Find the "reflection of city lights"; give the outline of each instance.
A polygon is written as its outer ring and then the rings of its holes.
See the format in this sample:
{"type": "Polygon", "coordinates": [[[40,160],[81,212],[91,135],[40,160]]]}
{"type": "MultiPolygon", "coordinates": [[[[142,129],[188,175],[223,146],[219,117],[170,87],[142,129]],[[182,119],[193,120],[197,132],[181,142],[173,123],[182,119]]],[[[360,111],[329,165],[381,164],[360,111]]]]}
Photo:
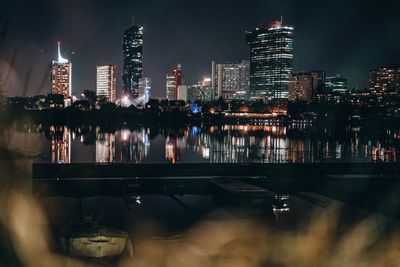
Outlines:
{"type": "Polygon", "coordinates": [[[174,157],[174,153],[173,151],[174,147],[172,143],[167,143],[165,147],[166,153],[166,159],[173,159],[174,157]]]}
{"type": "Polygon", "coordinates": [[[128,130],[123,130],[122,133],[122,137],[123,141],[127,141],[129,137],[130,133],[130,131],[128,130]]]}
{"type": "Polygon", "coordinates": [[[132,198],[134,199],[136,204],[139,205],[141,205],[142,201],[141,203],[141,196],[133,196],[132,198]]]}
{"type": "Polygon", "coordinates": [[[195,136],[197,136],[197,135],[199,132],[199,128],[197,126],[193,126],[191,130],[191,134],[195,136]]]}
{"type": "Polygon", "coordinates": [[[208,159],[209,159],[210,149],[208,148],[203,147],[202,150],[202,157],[208,159]]]}
{"type": "Polygon", "coordinates": [[[277,220],[279,215],[280,214],[285,213],[290,211],[289,204],[288,205],[289,195],[287,194],[277,194],[279,195],[275,195],[275,201],[272,205],[272,208],[273,212],[276,217],[277,220]]]}

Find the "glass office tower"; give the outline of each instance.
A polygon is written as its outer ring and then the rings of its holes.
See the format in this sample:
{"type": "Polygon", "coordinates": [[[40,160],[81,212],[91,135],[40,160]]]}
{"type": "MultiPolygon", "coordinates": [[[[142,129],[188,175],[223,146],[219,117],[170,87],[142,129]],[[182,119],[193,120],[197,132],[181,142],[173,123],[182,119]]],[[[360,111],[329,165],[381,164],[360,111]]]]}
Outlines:
{"type": "Polygon", "coordinates": [[[262,25],[253,31],[247,31],[247,44],[250,48],[250,100],[287,100],[288,96],[288,86],[293,67],[293,37],[294,27],[283,25],[282,21],[276,21],[267,25],[262,25]]]}
{"type": "Polygon", "coordinates": [[[123,59],[124,63],[123,74],[123,80],[124,92],[136,98],[139,94],[139,79],[142,77],[143,69],[142,65],[143,61],[143,57],[142,53],[143,47],[143,27],[135,24],[133,19],[131,28],[126,30],[124,34],[123,49],[123,59]]]}

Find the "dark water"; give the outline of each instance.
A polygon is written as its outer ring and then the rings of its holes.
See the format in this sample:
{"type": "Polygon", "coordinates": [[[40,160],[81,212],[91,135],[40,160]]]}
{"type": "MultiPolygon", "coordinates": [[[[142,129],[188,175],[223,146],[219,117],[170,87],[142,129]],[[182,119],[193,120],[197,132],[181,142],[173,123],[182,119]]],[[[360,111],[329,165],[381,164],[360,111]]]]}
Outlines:
{"type": "MultiPolygon", "coordinates": [[[[203,251],[208,245],[224,241],[247,247],[244,237],[259,241],[260,251],[256,254],[257,264],[245,264],[245,266],[257,266],[265,261],[257,257],[264,254],[265,244],[276,243],[276,253],[288,249],[288,242],[312,243],[324,236],[328,243],[338,243],[347,235],[357,241],[364,235],[372,235],[377,242],[390,242],[385,240],[399,225],[400,212],[398,194],[400,190],[399,182],[393,178],[384,180],[352,179],[331,179],[315,184],[288,183],[280,181],[256,181],[257,186],[264,189],[266,195],[261,200],[255,197],[241,197],[216,193],[206,181],[163,181],[157,184],[148,183],[139,185],[134,181],[28,181],[32,195],[45,215],[46,225],[51,234],[52,252],[62,254],[59,241],[69,224],[82,222],[89,213],[103,225],[128,232],[138,245],[134,258],[146,258],[147,250],[141,251],[142,245],[155,240],[173,240],[185,243],[178,251],[188,247],[185,242],[203,251]],[[204,245],[199,240],[204,237],[208,240],[204,245]],[[366,228],[358,228],[364,224],[366,228]]],[[[382,139],[367,136],[354,129],[343,135],[328,134],[315,136],[309,131],[312,125],[301,123],[286,125],[233,125],[206,127],[162,128],[134,128],[124,127],[116,130],[103,127],[88,126],[72,128],[65,126],[18,125],[7,131],[7,145],[9,150],[27,156],[26,165],[34,163],[166,163],[307,163],[330,162],[385,162],[398,163],[398,133],[389,133],[382,139]]],[[[169,258],[169,245],[163,245],[166,252],[159,257],[169,258]]],[[[291,265],[284,256],[276,262],[291,265]]],[[[358,250],[356,262],[365,257],[358,250]]],[[[383,253],[378,245],[377,253],[383,253]]],[[[154,250],[160,249],[156,244],[154,250]]]]}

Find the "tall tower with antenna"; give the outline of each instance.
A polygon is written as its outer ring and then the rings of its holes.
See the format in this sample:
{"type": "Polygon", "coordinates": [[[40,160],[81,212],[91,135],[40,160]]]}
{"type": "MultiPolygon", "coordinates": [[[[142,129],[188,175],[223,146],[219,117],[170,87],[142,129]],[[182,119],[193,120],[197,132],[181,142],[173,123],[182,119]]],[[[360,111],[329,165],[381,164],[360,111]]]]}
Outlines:
{"type": "Polygon", "coordinates": [[[61,42],[57,42],[58,46],[58,56],[56,61],[52,61],[51,70],[51,94],[62,94],[66,98],[71,96],[72,92],[72,64],[69,60],[62,57],[61,52],[61,42]]]}

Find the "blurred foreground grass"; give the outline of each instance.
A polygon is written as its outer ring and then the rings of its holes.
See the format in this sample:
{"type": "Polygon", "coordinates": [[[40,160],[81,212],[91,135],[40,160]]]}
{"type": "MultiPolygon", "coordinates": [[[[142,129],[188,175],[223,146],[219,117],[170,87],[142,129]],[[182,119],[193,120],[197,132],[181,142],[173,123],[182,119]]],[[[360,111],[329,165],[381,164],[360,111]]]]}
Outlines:
{"type": "MultiPolygon", "coordinates": [[[[175,239],[142,238],[138,237],[134,242],[134,257],[121,258],[117,265],[122,266],[400,266],[400,233],[397,229],[389,231],[381,227],[380,216],[373,216],[342,229],[337,225],[340,218],[340,210],[336,207],[332,206],[321,212],[314,214],[310,224],[302,226],[298,231],[286,231],[273,229],[259,222],[253,222],[236,219],[222,220],[215,220],[209,219],[202,221],[175,239]]],[[[54,252],[47,220],[45,215],[37,201],[32,196],[16,191],[2,192],[0,200],[1,211],[0,215],[2,243],[2,256],[0,262],[3,266],[85,266],[89,263],[76,259],[72,259],[54,252]]]]}

